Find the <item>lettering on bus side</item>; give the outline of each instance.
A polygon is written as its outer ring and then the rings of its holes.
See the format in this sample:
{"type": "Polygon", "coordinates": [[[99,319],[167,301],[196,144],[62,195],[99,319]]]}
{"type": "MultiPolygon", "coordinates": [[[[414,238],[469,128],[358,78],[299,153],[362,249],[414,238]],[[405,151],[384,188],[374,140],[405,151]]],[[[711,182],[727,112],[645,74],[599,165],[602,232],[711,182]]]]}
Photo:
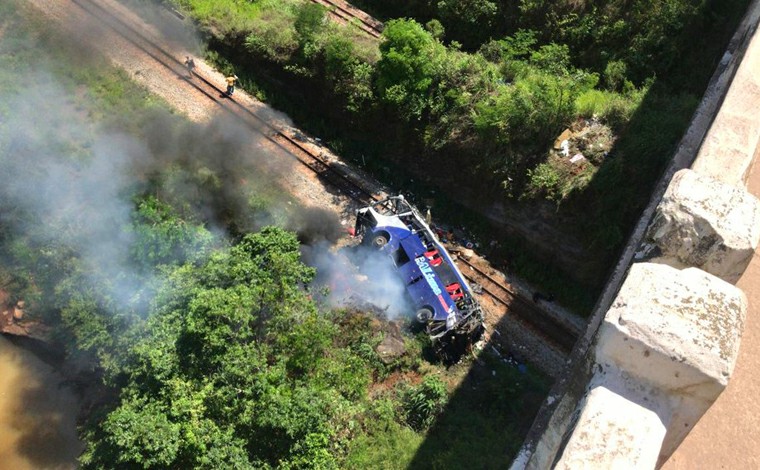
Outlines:
{"type": "Polygon", "coordinates": [[[420,269],[428,284],[435,294],[436,295],[440,295],[442,292],[437,283],[435,275],[432,268],[429,264],[424,257],[419,257],[414,260],[420,269]]]}

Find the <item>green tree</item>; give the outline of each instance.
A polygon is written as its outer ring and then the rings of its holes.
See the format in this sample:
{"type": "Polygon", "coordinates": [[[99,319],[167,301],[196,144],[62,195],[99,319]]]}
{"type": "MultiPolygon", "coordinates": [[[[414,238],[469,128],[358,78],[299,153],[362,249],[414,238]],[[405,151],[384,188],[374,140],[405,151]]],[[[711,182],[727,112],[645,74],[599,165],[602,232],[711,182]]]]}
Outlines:
{"type": "Polygon", "coordinates": [[[405,120],[419,120],[431,105],[431,91],[439,78],[446,51],[444,46],[436,40],[419,23],[409,20],[393,20],[387,23],[383,33],[385,40],[380,44],[381,58],[377,65],[377,87],[381,98],[388,103],[393,104],[405,120]]]}
{"type": "Polygon", "coordinates": [[[314,3],[303,3],[295,6],[295,15],[294,28],[299,37],[299,41],[303,44],[306,42],[314,40],[317,34],[324,30],[326,23],[326,16],[327,9],[322,5],[314,3]]]}
{"type": "Polygon", "coordinates": [[[304,58],[308,60],[312,60],[320,54],[322,47],[318,40],[320,33],[326,29],[326,8],[319,4],[308,2],[303,2],[295,6],[295,14],[294,27],[301,52],[304,58]]]}
{"type": "Polygon", "coordinates": [[[152,268],[160,264],[181,263],[188,260],[200,259],[207,253],[213,241],[213,236],[201,225],[189,223],[175,214],[168,204],[163,203],[153,196],[148,196],[137,201],[137,209],[133,216],[134,221],[133,226],[135,237],[132,248],[132,258],[144,267],[152,268]]]}
{"type": "MultiPolygon", "coordinates": [[[[357,397],[355,389],[341,390],[332,376],[338,365],[326,357],[337,333],[333,322],[318,313],[303,287],[311,281],[314,271],[300,263],[299,244],[294,234],[270,226],[258,233],[244,237],[232,247],[212,253],[204,263],[175,266],[154,298],[151,316],[127,349],[120,369],[113,374],[127,385],[121,391],[121,404],[88,433],[88,448],[81,461],[85,468],[107,467],[112,462],[149,468],[178,467],[187,468],[280,466],[286,468],[335,468],[335,436],[331,430],[344,426],[335,411],[347,407],[349,397],[357,397]]],[[[359,360],[356,375],[367,377],[366,366],[359,360]]],[[[344,362],[350,364],[357,361],[349,355],[344,362]]]]}
{"type": "Polygon", "coordinates": [[[445,30],[444,27],[440,21],[436,19],[432,19],[425,24],[425,29],[430,33],[432,37],[438,40],[442,40],[445,34],[445,30]]]}
{"type": "Polygon", "coordinates": [[[162,404],[157,402],[134,397],[123,402],[117,409],[110,413],[103,425],[103,430],[106,435],[110,445],[119,451],[107,457],[115,464],[136,464],[144,468],[155,468],[171,466],[176,460],[180,449],[181,438],[181,425],[170,421],[162,404]]]}
{"type": "Polygon", "coordinates": [[[354,44],[352,40],[340,34],[331,34],[326,38],[324,48],[325,80],[332,85],[334,92],[340,96],[345,97],[347,109],[352,112],[357,112],[371,105],[374,98],[372,83],[374,67],[370,64],[359,59],[354,44]]]}
{"type": "Polygon", "coordinates": [[[550,44],[541,46],[537,51],[533,51],[530,56],[530,62],[539,68],[555,75],[568,75],[571,70],[571,59],[568,45],[561,45],[552,43],[550,44]]]}
{"type": "Polygon", "coordinates": [[[497,4],[492,1],[466,0],[461,1],[441,0],[437,3],[437,7],[443,18],[455,19],[467,23],[471,26],[477,25],[481,28],[488,27],[490,22],[497,13],[498,9],[497,4]]]}

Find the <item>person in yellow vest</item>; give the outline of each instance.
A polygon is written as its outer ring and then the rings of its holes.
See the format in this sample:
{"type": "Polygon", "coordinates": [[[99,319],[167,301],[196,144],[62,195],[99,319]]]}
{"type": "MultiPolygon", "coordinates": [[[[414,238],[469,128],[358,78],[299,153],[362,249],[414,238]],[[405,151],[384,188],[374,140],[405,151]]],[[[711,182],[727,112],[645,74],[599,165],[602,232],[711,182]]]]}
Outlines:
{"type": "Polygon", "coordinates": [[[238,79],[237,75],[233,75],[225,78],[225,80],[227,84],[227,88],[226,92],[227,96],[231,96],[234,92],[236,82],[238,79]]]}

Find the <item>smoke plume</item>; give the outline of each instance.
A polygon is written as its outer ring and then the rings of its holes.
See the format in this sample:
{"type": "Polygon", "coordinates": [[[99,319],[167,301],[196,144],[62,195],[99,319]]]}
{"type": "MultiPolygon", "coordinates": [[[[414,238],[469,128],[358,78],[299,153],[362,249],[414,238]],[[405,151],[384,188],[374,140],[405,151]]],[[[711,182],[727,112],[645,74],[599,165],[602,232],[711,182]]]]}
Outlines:
{"type": "Polygon", "coordinates": [[[77,257],[83,271],[91,273],[93,282],[110,284],[112,298],[124,306],[144,287],[145,275],[135,272],[130,263],[130,250],[135,240],[130,228],[135,208],[133,196],[149,190],[182,211],[182,217],[203,222],[215,233],[223,236],[228,228],[235,232],[251,231],[275,220],[270,212],[250,210],[252,196],[275,197],[278,189],[269,184],[272,174],[263,176],[258,168],[263,155],[256,145],[256,134],[222,115],[207,125],[189,123],[160,109],[146,114],[138,125],[126,125],[117,118],[103,125],[95,126],[69,91],[43,70],[37,70],[35,77],[36,89],[0,95],[0,102],[5,110],[0,137],[0,172],[4,177],[0,189],[0,233],[5,241],[24,240],[32,246],[64,250],[77,257]]]}
{"type": "Polygon", "coordinates": [[[323,242],[301,248],[305,262],[317,269],[316,285],[327,287],[327,293],[323,300],[332,308],[354,308],[363,309],[371,306],[372,310],[382,313],[390,319],[409,315],[415,311],[406,294],[404,285],[388,256],[370,247],[363,245],[344,248],[337,250],[326,242],[323,242]]]}
{"type": "MultiPolygon", "coordinates": [[[[405,300],[404,287],[387,257],[363,247],[335,250],[333,246],[345,233],[335,213],[321,208],[293,208],[285,204],[282,189],[271,183],[292,171],[293,160],[264,151],[256,141],[264,137],[223,114],[205,124],[190,123],[165,110],[133,111],[124,116],[110,115],[105,122],[95,123],[89,116],[102,113],[87,99],[89,95],[60,84],[43,64],[27,64],[31,86],[0,90],[0,206],[0,256],[11,254],[13,243],[39,250],[44,262],[76,258],[78,266],[98,289],[107,288],[112,299],[120,306],[129,306],[136,297],[145,296],[145,285],[154,281],[132,265],[130,251],[136,240],[131,228],[135,212],[135,195],[151,193],[178,210],[183,218],[203,222],[220,240],[275,223],[296,231],[303,245],[304,260],[318,269],[318,283],[331,289],[327,301],[334,307],[353,307],[359,302],[371,303],[392,317],[412,310],[405,300]]],[[[83,50],[90,35],[84,34],[58,49],[63,53],[83,50]]],[[[93,54],[69,63],[82,69],[98,68],[93,54]]],[[[154,23],[163,22],[164,12],[155,12],[154,23]]],[[[287,119],[273,111],[271,116],[288,125],[287,119]]],[[[2,266],[12,266],[10,259],[0,259],[2,266]]],[[[184,39],[192,49],[194,38],[184,39]]],[[[44,266],[54,272],[60,266],[44,266]]]]}

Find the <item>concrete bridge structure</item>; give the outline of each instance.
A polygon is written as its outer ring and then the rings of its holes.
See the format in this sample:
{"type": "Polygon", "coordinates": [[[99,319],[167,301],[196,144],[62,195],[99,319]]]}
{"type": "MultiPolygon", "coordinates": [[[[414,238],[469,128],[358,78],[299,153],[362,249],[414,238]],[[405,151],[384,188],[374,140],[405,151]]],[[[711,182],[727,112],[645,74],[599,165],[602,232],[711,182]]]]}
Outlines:
{"type": "MultiPolygon", "coordinates": [[[[760,147],[760,34],[756,33],[760,16],[760,0],[754,0],[731,41],[672,160],[658,184],[594,310],[586,332],[574,347],[566,373],[555,383],[511,469],[658,468],[668,460],[724,390],[734,372],[748,309],[747,295],[735,284],[757,283],[760,293],[760,268],[752,279],[742,276],[753,259],[760,237],[760,201],[746,189],[760,147]]],[[[751,304],[748,313],[760,315],[760,305],[751,304]]],[[[756,183],[750,186],[760,189],[760,171],[756,183]]]]}

